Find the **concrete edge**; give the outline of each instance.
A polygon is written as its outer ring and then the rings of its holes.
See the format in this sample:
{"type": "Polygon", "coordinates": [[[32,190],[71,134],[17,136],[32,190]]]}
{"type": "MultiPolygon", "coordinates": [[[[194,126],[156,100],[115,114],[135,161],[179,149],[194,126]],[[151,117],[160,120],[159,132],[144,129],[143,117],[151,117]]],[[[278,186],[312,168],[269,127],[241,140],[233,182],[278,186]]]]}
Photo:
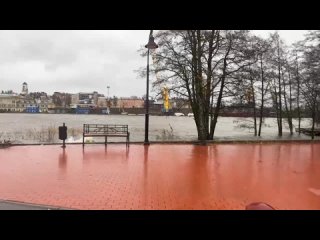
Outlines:
{"type": "Polygon", "coordinates": [[[36,204],[27,202],[11,200],[6,200],[0,199],[0,203],[5,203],[10,204],[21,205],[26,207],[31,206],[29,207],[34,207],[43,208],[47,210],[78,210],[76,209],[63,207],[61,206],[53,206],[40,204],[36,204]]]}
{"type": "MultiPolygon", "coordinates": [[[[217,139],[217,140],[195,141],[150,141],[149,143],[153,145],[156,144],[192,144],[197,145],[218,144],[230,144],[228,143],[237,144],[242,144],[263,143],[320,143],[320,139],[281,139],[263,139],[241,140],[231,140],[217,139]]],[[[8,146],[2,147],[4,148],[8,148],[12,146],[39,146],[44,145],[42,146],[53,145],[61,145],[62,147],[62,143],[33,143],[28,144],[12,144],[8,146]]],[[[96,142],[92,143],[85,143],[85,145],[97,145],[106,144],[103,142],[96,142]]],[[[116,145],[126,144],[126,142],[108,142],[107,145],[109,144],[116,145]]],[[[82,143],[65,143],[65,145],[82,145],[82,143]]],[[[144,144],[144,142],[140,141],[138,142],[130,142],[129,145],[132,144],[144,144]]]]}

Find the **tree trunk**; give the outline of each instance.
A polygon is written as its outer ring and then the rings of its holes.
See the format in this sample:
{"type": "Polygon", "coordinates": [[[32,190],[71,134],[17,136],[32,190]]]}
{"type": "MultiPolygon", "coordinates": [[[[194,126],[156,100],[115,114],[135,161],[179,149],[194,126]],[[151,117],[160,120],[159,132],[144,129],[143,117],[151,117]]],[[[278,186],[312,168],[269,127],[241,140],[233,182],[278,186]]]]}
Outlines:
{"type": "Polygon", "coordinates": [[[261,103],[260,112],[259,127],[258,136],[261,136],[262,119],[263,117],[264,101],[264,73],[263,68],[262,57],[261,55],[260,60],[261,77],[261,84],[262,82],[261,91],[261,103]]]}
{"type": "Polygon", "coordinates": [[[315,106],[313,106],[312,113],[312,130],[311,128],[312,133],[311,131],[311,137],[313,141],[314,139],[314,134],[315,120],[315,110],[316,112],[315,106]]]}
{"type": "Polygon", "coordinates": [[[257,125],[256,112],[256,108],[255,95],[253,83],[253,81],[252,76],[250,80],[252,93],[253,95],[252,94],[253,98],[253,109],[254,117],[253,115],[254,121],[254,136],[257,136],[257,125]]]}
{"type": "Polygon", "coordinates": [[[299,82],[298,85],[297,99],[298,115],[298,128],[299,134],[300,136],[301,121],[301,114],[300,105],[299,101],[300,103],[299,97],[300,99],[300,88],[299,84],[300,86],[299,82]]]}
{"type": "Polygon", "coordinates": [[[208,139],[208,128],[209,120],[208,107],[209,103],[204,99],[203,88],[202,68],[201,59],[203,53],[201,47],[201,36],[200,29],[196,31],[191,31],[191,38],[190,40],[192,44],[192,56],[193,74],[192,78],[193,98],[193,102],[196,104],[193,106],[194,110],[193,110],[195,114],[198,113],[195,118],[198,135],[198,141],[204,141],[208,139]]]}
{"type": "Polygon", "coordinates": [[[205,123],[201,118],[198,125],[198,140],[203,141],[207,140],[208,131],[206,125],[205,127],[205,123]]]}
{"type": "Polygon", "coordinates": [[[284,87],[283,92],[285,106],[287,118],[288,126],[289,124],[290,133],[292,136],[293,132],[292,116],[291,113],[291,92],[290,77],[290,73],[289,76],[289,92],[289,97],[290,99],[287,98],[286,89],[284,79],[283,73],[282,71],[283,87],[284,87]],[[290,110],[288,107],[288,100],[289,102],[290,106],[290,110]]]}
{"type": "Polygon", "coordinates": [[[278,130],[278,135],[280,131],[280,126],[279,113],[279,109],[278,98],[278,94],[276,86],[274,86],[274,98],[273,100],[275,105],[276,113],[277,122],[278,130]]]}
{"type": "Polygon", "coordinates": [[[222,95],[224,87],[224,77],[223,77],[220,84],[221,84],[219,93],[216,106],[214,111],[213,118],[212,120],[211,118],[210,134],[209,139],[212,140],[213,140],[213,138],[217,121],[219,114],[221,105],[222,95]]]}
{"type": "Polygon", "coordinates": [[[291,76],[289,71],[289,105],[290,119],[289,126],[290,130],[290,134],[293,135],[293,129],[292,114],[292,91],[291,76]]]}
{"type": "Polygon", "coordinates": [[[227,58],[229,54],[231,47],[231,38],[229,41],[229,45],[225,56],[224,57],[223,66],[222,77],[221,75],[220,89],[217,101],[216,107],[214,112],[213,119],[211,119],[210,130],[209,139],[212,140],[213,140],[214,133],[215,131],[216,125],[220,110],[221,106],[222,97],[223,93],[225,80],[226,74],[227,62],[227,58]]]}
{"type": "Polygon", "coordinates": [[[278,79],[279,97],[279,103],[278,107],[279,111],[278,118],[278,135],[281,136],[282,136],[282,109],[281,92],[281,66],[280,49],[280,41],[278,38],[277,46],[278,64],[278,79]]]}
{"type": "Polygon", "coordinates": [[[296,72],[297,88],[297,101],[298,117],[298,132],[300,136],[301,117],[300,102],[300,86],[299,71],[297,57],[296,55],[296,72]]]}

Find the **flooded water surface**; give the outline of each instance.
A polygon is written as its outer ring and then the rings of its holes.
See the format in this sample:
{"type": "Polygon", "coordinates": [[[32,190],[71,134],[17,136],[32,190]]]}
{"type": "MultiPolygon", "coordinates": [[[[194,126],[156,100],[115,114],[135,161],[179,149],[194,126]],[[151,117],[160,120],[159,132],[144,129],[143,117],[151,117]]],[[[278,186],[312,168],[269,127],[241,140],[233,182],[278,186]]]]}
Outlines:
{"type": "MultiPolygon", "coordinates": [[[[0,116],[0,140],[9,139],[17,143],[50,143],[61,142],[58,138],[58,127],[65,123],[68,128],[68,138],[67,142],[81,142],[82,138],[83,124],[128,124],[130,133],[130,141],[143,141],[145,132],[145,115],[136,115],[132,116],[128,115],[87,115],[65,114],[35,114],[3,113],[0,116]]],[[[184,141],[197,140],[197,132],[195,123],[193,117],[161,116],[150,116],[149,125],[149,141],[165,141],[169,140],[180,141],[184,141]]],[[[253,129],[249,127],[253,124],[252,118],[219,117],[215,133],[216,139],[253,139],[253,129]]],[[[265,118],[262,130],[262,138],[267,139],[277,138],[277,126],[275,118],[265,118]]],[[[284,138],[289,138],[289,133],[288,125],[284,119],[284,138]]],[[[310,127],[310,119],[302,119],[302,127],[310,127]]],[[[293,138],[309,139],[310,137],[303,135],[299,136],[294,132],[293,138]]],[[[110,138],[110,141],[125,141],[125,138],[110,138]]],[[[294,128],[298,125],[296,120],[294,120],[294,128]]],[[[103,141],[103,139],[95,139],[90,141],[103,141]]]]}

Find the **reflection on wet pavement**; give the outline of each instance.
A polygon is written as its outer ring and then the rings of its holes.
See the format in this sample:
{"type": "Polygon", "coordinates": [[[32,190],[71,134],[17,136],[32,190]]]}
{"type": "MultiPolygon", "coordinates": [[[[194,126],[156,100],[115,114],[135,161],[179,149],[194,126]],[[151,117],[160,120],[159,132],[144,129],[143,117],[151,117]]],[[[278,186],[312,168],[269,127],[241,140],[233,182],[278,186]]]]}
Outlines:
{"type": "Polygon", "coordinates": [[[41,146],[16,146],[5,149],[0,149],[0,199],[19,201],[69,208],[88,209],[244,209],[249,203],[262,202],[272,205],[275,209],[320,209],[320,143],[284,143],[258,144],[221,144],[202,146],[187,144],[156,144],[148,146],[141,144],[133,144],[127,149],[125,144],[95,145],[86,145],[84,149],[79,145],[69,145],[64,149],[57,145],[41,146]]]}

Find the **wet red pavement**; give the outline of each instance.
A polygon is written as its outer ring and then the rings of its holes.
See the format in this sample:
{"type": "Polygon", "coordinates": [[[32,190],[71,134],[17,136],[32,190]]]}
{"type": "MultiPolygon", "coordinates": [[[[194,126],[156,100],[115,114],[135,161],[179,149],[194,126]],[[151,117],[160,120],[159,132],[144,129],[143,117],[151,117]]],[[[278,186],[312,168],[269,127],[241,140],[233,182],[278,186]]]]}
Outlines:
{"type": "Polygon", "coordinates": [[[0,150],[0,199],[79,209],[244,209],[247,204],[254,202],[265,202],[277,209],[320,209],[320,143],[290,143],[258,144],[220,144],[205,146],[199,146],[184,144],[158,144],[147,146],[132,144],[127,152],[124,144],[109,144],[106,149],[104,145],[86,145],[83,152],[82,145],[68,145],[64,152],[59,145],[39,146],[15,146],[0,150]]]}

